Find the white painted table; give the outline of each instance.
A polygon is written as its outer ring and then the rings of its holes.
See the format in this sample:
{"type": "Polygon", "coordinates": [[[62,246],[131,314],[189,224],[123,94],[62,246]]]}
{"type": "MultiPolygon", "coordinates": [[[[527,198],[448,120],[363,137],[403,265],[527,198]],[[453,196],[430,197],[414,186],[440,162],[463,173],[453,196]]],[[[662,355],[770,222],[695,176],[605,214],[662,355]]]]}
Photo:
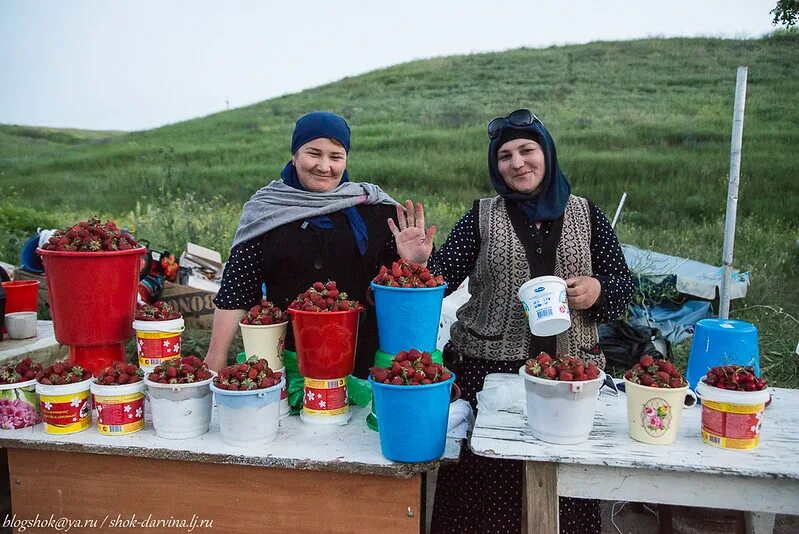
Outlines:
{"type": "Polygon", "coordinates": [[[438,461],[415,464],[396,464],[381,455],[378,433],[368,429],[365,421],[369,409],[354,407],[350,424],[332,427],[304,425],[295,415],[282,420],[276,440],[241,449],[222,443],[215,411],[210,432],[193,439],[169,440],[157,437],[150,423],[144,430],[130,435],[114,437],[99,435],[95,426],[73,435],[46,435],[41,424],[22,430],[0,430],[0,445],[8,450],[13,509],[18,518],[48,517],[97,518],[99,524],[105,516],[169,518],[170,515],[214,519],[214,530],[229,532],[262,532],[265,527],[259,524],[265,510],[275,513],[269,520],[268,532],[349,532],[353,528],[367,532],[419,532],[424,514],[423,473],[436,469],[441,462],[458,461],[460,441],[448,440],[443,458],[438,461]]]}
{"type": "MultiPolygon", "coordinates": [[[[521,413],[479,411],[470,443],[471,450],[482,456],[525,461],[525,473],[527,532],[558,533],[558,496],[608,500],[639,501],[679,505],[746,510],[750,532],[771,532],[775,513],[799,515],[799,444],[796,431],[799,426],[799,390],[772,388],[773,401],[764,414],[759,448],[748,451],[723,450],[703,443],[700,436],[700,407],[687,408],[683,413],[677,440],[674,444],[663,446],[649,445],[632,440],[628,434],[625,396],[602,394],[593,430],[587,442],[575,445],[548,444],[533,438],[521,413]]],[[[486,378],[485,387],[500,385],[504,382],[521,380],[517,374],[491,374],[486,378]]]]}

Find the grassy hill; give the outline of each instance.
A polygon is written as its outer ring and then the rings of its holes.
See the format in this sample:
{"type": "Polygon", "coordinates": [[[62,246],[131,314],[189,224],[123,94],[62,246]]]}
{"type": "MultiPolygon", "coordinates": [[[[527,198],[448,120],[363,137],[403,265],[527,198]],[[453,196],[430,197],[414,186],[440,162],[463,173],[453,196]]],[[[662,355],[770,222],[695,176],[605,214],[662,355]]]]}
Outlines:
{"type": "Polygon", "coordinates": [[[791,351],[799,339],[799,254],[796,243],[799,233],[799,183],[794,176],[799,163],[799,38],[795,32],[758,40],[654,39],[457,56],[406,63],[234,110],[142,132],[90,132],[0,125],[0,181],[9,196],[0,206],[0,254],[13,255],[18,240],[39,225],[57,225],[94,212],[109,215],[133,225],[157,246],[178,249],[189,238],[226,252],[243,200],[275,177],[288,159],[290,134],[297,116],[318,108],[343,114],[354,128],[349,170],[353,180],[375,181],[398,198],[425,200],[432,220],[447,230],[475,198],[492,194],[486,172],[486,121],[519,107],[530,107],[542,118],[558,144],[559,160],[576,193],[591,197],[611,216],[623,190],[630,194],[618,231],[623,242],[716,264],[720,264],[736,66],[749,66],[735,265],[752,273],[752,285],[746,301],[736,303],[735,316],[759,323],[766,362],[775,373],[796,374],[797,362],[791,351]]]}

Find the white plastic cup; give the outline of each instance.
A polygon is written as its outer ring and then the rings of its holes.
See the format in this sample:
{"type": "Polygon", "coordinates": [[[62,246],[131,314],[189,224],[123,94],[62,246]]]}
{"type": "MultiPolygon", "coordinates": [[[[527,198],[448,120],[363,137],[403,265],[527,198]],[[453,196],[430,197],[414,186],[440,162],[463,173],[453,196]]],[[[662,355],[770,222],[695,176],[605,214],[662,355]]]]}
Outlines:
{"type": "Polygon", "coordinates": [[[210,388],[213,377],[199,382],[184,384],[163,384],[145,379],[148,391],[154,428],[158,436],[168,439],[186,439],[202,435],[209,431],[213,401],[213,395],[210,388]]]}
{"type": "Polygon", "coordinates": [[[527,408],[527,421],[532,435],[542,441],[558,444],[575,444],[587,441],[593,426],[598,402],[599,390],[605,378],[605,373],[601,371],[598,378],[586,381],[560,381],[538,378],[527,373],[524,365],[519,370],[519,375],[524,379],[527,408]]]}
{"type": "Polygon", "coordinates": [[[19,340],[24,339],[35,338],[37,334],[37,312],[29,311],[22,311],[18,312],[13,312],[5,314],[5,324],[6,330],[10,338],[19,340]]]}
{"type": "Polygon", "coordinates": [[[518,291],[518,296],[525,310],[528,320],[531,333],[538,337],[545,337],[557,335],[569,329],[571,325],[571,320],[566,291],[567,286],[564,280],[555,276],[541,276],[533,279],[523,284],[518,291]]]}
{"type": "Polygon", "coordinates": [[[280,416],[280,392],[285,385],[285,377],[281,377],[281,381],[277,384],[268,388],[243,391],[235,391],[220,389],[212,383],[210,387],[214,394],[219,415],[220,430],[223,441],[227,444],[239,447],[245,447],[249,445],[267,443],[275,439],[278,431],[280,416]]]}

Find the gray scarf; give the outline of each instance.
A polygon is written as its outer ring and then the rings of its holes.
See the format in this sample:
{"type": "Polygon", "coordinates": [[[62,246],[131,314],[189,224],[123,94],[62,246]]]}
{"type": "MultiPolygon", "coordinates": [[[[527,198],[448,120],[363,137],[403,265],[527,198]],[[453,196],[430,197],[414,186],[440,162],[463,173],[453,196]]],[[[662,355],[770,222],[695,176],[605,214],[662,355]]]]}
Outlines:
{"type": "Polygon", "coordinates": [[[362,204],[399,204],[377,185],[366,183],[344,182],[330,192],[309,192],[294,188],[281,181],[273,181],[255,193],[244,205],[239,224],[234,237],[232,248],[282,225],[297,221],[325,215],[362,204]]]}

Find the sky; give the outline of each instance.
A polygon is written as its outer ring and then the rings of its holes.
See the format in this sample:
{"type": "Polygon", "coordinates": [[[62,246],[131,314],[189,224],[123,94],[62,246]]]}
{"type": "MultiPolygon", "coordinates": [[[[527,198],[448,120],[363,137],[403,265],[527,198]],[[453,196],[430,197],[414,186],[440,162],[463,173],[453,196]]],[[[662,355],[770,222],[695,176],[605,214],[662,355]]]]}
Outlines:
{"type": "Polygon", "coordinates": [[[103,130],[142,130],[247,105],[400,63],[425,58],[532,47],[651,37],[702,36],[737,38],[758,37],[773,30],[770,12],[777,0],[618,0],[537,1],[405,0],[401,2],[285,0],[279,2],[231,0],[155,1],[3,0],[0,4],[0,123],[103,130]]]}

